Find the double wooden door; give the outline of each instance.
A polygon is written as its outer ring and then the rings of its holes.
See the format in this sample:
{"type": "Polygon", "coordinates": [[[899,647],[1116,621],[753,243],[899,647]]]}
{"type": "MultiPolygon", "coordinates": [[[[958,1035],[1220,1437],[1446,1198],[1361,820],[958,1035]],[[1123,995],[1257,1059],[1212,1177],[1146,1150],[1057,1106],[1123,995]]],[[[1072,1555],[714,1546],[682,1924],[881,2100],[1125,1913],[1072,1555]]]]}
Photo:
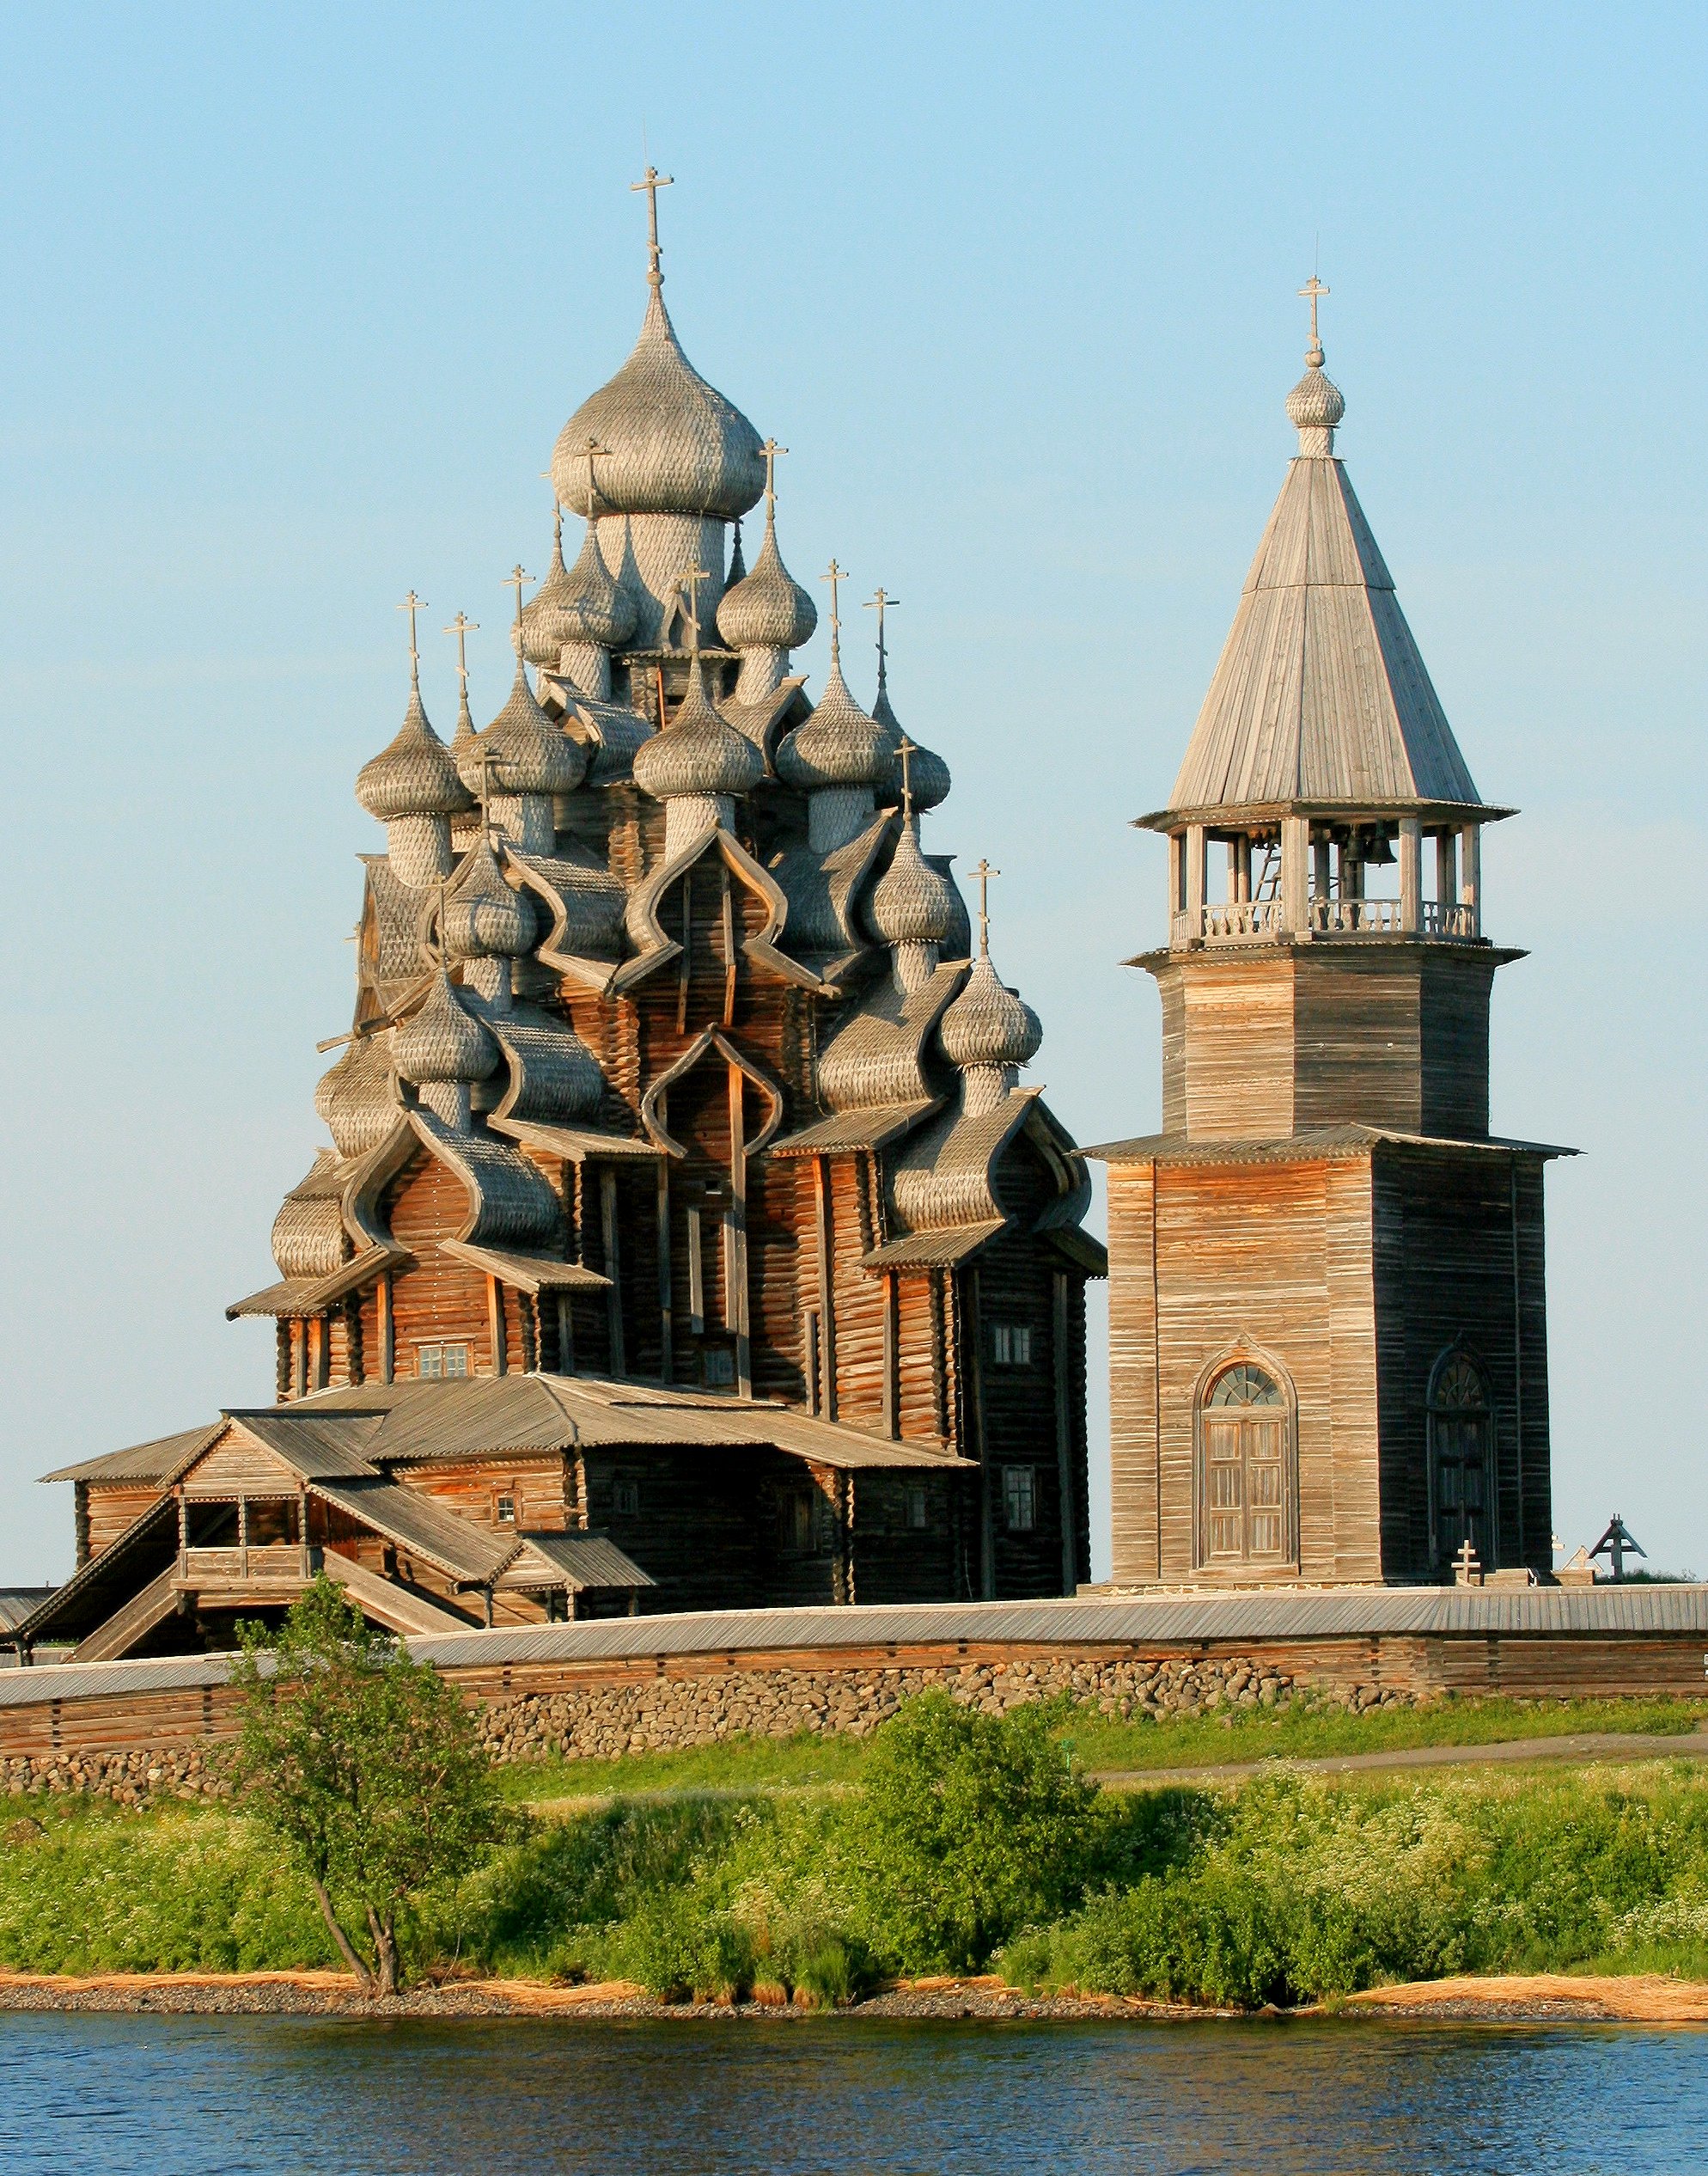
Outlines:
{"type": "Polygon", "coordinates": [[[1284,1411],[1206,1411],[1204,1419],[1204,1530],[1206,1560],[1212,1564],[1281,1565],[1288,1560],[1284,1411]]]}
{"type": "Polygon", "coordinates": [[[1431,1476],[1437,1565],[1450,1568],[1467,1542],[1483,1569],[1492,1564],[1491,1434],[1489,1415],[1485,1412],[1451,1413],[1431,1415],[1431,1476]]]}

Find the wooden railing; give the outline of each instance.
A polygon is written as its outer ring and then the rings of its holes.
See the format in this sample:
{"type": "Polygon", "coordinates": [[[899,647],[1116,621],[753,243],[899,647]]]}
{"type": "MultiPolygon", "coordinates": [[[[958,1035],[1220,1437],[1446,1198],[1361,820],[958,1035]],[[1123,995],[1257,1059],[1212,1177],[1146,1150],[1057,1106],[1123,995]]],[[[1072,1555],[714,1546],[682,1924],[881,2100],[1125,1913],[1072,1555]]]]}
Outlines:
{"type": "Polygon", "coordinates": [[[263,1580],[307,1580],[313,1576],[313,1550],[296,1544],[256,1544],[230,1547],[191,1547],[180,1552],[177,1577],[189,1585],[263,1580]]]}
{"type": "MultiPolygon", "coordinates": [[[[1314,937],[1416,935],[1431,938],[1473,939],[1479,936],[1477,908],[1468,903],[1420,902],[1418,926],[1410,932],[1405,927],[1405,903],[1399,899],[1327,896],[1313,896],[1307,906],[1307,930],[1314,937]]],[[[1205,904],[1200,909],[1175,911],[1171,921],[1171,947],[1180,950],[1196,943],[1212,944],[1269,943],[1284,936],[1288,930],[1280,901],[1271,899],[1205,904]]]]}

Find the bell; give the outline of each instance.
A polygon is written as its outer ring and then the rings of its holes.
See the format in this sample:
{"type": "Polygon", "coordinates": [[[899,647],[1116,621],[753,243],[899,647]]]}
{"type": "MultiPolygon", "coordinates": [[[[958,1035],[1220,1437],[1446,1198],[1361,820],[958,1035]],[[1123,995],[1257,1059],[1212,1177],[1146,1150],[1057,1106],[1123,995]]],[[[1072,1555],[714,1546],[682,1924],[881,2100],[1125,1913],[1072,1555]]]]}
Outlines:
{"type": "Polygon", "coordinates": [[[1369,865],[1385,865],[1394,864],[1395,858],[1387,828],[1380,826],[1376,828],[1374,838],[1362,859],[1369,865]]]}

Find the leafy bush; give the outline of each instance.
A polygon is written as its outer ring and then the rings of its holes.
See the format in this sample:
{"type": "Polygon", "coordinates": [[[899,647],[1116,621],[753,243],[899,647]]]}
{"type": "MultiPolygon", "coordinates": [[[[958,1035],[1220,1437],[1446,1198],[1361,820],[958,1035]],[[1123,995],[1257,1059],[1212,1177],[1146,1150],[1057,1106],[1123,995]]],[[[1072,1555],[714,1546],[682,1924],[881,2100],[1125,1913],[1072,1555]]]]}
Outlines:
{"type": "Polygon", "coordinates": [[[1078,1900],[1093,1851],[1095,1788],[1078,1777],[1071,1757],[1052,1735],[1052,1709],[1042,1704],[1016,1709],[1005,1717],[987,1716],[932,1690],[907,1703],[875,1736],[861,1794],[848,1802],[848,1818],[861,1868],[876,1948],[902,1970],[978,1969],[997,1945],[1031,1922],[1048,1920],[1078,1900]]]}

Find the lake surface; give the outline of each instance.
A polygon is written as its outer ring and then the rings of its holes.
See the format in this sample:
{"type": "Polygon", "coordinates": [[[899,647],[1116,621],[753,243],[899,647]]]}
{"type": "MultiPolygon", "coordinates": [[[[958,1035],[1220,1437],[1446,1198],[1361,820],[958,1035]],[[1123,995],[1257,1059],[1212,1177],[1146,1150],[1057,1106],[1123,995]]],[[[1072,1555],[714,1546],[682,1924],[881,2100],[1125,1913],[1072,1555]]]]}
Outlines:
{"type": "Polygon", "coordinates": [[[633,2176],[849,2171],[1100,2175],[1222,2171],[1321,2176],[1326,2172],[1552,2173],[1708,2170],[1708,2036],[1699,2031],[1266,2022],[1145,2026],[1025,2024],[963,2026],[852,2020],[656,2024],[512,2021],[357,2024],[318,2020],[0,2014],[0,2168],[8,2176],[75,2176],[109,2171],[149,2176],[461,2176],[569,2171],[633,2176]]]}

